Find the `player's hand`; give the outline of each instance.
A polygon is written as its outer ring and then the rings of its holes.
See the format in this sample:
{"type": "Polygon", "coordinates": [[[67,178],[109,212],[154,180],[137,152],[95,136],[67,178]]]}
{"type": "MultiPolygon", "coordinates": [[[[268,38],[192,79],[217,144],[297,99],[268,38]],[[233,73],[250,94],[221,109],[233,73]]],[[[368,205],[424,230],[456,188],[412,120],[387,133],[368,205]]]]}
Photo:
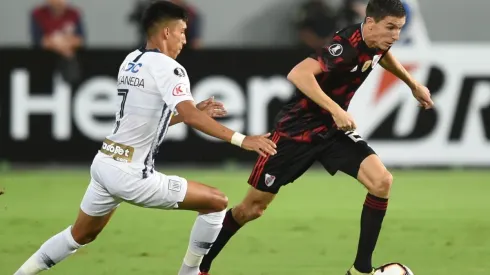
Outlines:
{"type": "Polygon", "coordinates": [[[430,109],[433,107],[434,103],[431,98],[431,96],[430,92],[428,88],[418,83],[412,91],[413,96],[416,98],[419,103],[419,107],[420,106],[426,109],[430,109]]]}
{"type": "Polygon", "coordinates": [[[271,134],[269,133],[268,133],[264,135],[252,136],[246,136],[242,143],[241,147],[247,150],[256,152],[263,157],[265,157],[268,155],[274,155],[277,153],[276,149],[277,147],[275,143],[271,140],[269,138],[271,134]]]}
{"type": "Polygon", "coordinates": [[[217,117],[223,117],[227,115],[227,111],[224,107],[223,103],[214,100],[214,96],[201,102],[196,105],[196,108],[204,112],[209,116],[214,118],[217,117]]]}
{"type": "Polygon", "coordinates": [[[332,116],[336,125],[337,125],[337,128],[343,131],[352,131],[356,130],[357,127],[353,118],[349,113],[344,110],[340,108],[337,108],[339,109],[332,113],[332,116]]]}

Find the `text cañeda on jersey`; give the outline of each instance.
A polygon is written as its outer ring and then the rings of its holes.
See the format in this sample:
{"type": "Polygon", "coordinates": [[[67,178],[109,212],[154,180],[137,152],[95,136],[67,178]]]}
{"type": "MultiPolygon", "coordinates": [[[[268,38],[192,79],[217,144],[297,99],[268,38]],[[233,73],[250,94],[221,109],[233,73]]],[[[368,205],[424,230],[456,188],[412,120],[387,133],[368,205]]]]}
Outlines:
{"type": "Polygon", "coordinates": [[[118,85],[123,84],[140,88],[144,88],[144,78],[140,78],[132,76],[122,75],[124,76],[120,76],[118,80],[118,85]]]}

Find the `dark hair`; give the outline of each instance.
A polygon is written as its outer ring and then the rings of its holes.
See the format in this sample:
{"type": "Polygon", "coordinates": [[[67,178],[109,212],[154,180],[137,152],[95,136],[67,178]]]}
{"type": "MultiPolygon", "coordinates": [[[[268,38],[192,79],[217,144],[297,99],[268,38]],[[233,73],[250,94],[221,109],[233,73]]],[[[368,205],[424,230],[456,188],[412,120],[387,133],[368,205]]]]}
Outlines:
{"type": "Polygon", "coordinates": [[[148,5],[143,13],[141,23],[144,31],[148,34],[155,25],[156,24],[168,20],[177,20],[181,19],[187,22],[188,16],[186,10],[182,7],[168,1],[161,0],[157,0],[152,2],[148,5]]]}
{"type": "Polygon", "coordinates": [[[381,20],[388,16],[391,16],[399,18],[407,16],[403,5],[400,0],[370,0],[367,6],[366,11],[366,16],[374,18],[376,22],[381,20]]]}

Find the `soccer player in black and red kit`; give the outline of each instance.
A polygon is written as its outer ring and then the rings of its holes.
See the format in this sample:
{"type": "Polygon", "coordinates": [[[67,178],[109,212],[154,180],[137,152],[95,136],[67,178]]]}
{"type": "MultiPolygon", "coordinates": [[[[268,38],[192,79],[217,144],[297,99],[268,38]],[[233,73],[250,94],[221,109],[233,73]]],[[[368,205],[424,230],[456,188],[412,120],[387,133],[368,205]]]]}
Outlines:
{"type": "Polygon", "coordinates": [[[282,109],[277,116],[272,138],[277,145],[277,154],[265,157],[259,157],[248,181],[251,187],[243,201],[227,212],[222,228],[209,253],[205,256],[200,265],[201,274],[208,274],[212,262],[227,242],[244,224],[261,216],[281,187],[297,179],[316,161],[320,162],[331,175],[341,171],[355,178],[365,186],[368,192],[362,209],[360,235],[357,254],[352,267],[347,271],[347,275],[373,274],[372,256],[386,211],[393,178],[372,148],[355,131],[356,125],[353,119],[347,111],[350,101],[363,82],[378,63],[407,84],[422,107],[428,109],[433,105],[428,88],[415,81],[389,51],[391,47],[399,38],[400,32],[405,23],[405,11],[400,0],[370,0],[367,7],[365,20],[361,23],[344,28],[335,34],[331,43],[298,64],[289,73],[288,78],[297,88],[296,94],[282,109]]]}

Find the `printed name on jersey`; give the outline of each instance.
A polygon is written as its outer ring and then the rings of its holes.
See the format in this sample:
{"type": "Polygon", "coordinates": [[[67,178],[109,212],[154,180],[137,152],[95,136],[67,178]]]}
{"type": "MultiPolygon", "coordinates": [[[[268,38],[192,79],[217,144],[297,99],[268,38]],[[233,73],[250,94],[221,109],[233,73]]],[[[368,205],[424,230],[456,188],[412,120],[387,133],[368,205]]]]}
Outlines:
{"type": "Polygon", "coordinates": [[[180,83],[176,85],[173,90],[172,93],[174,96],[181,96],[188,95],[188,90],[187,85],[183,83],[180,83]]]}
{"type": "Polygon", "coordinates": [[[343,50],[343,46],[340,44],[332,44],[328,49],[329,53],[333,56],[338,56],[342,54],[343,50]]]}
{"type": "Polygon", "coordinates": [[[124,76],[120,76],[118,80],[118,85],[121,84],[127,85],[140,88],[144,88],[145,87],[144,80],[145,79],[131,76],[127,76],[123,75],[124,76]]]}
{"type": "Polygon", "coordinates": [[[184,77],[186,76],[185,72],[182,68],[178,67],[174,69],[174,74],[180,77],[184,77]]]}

